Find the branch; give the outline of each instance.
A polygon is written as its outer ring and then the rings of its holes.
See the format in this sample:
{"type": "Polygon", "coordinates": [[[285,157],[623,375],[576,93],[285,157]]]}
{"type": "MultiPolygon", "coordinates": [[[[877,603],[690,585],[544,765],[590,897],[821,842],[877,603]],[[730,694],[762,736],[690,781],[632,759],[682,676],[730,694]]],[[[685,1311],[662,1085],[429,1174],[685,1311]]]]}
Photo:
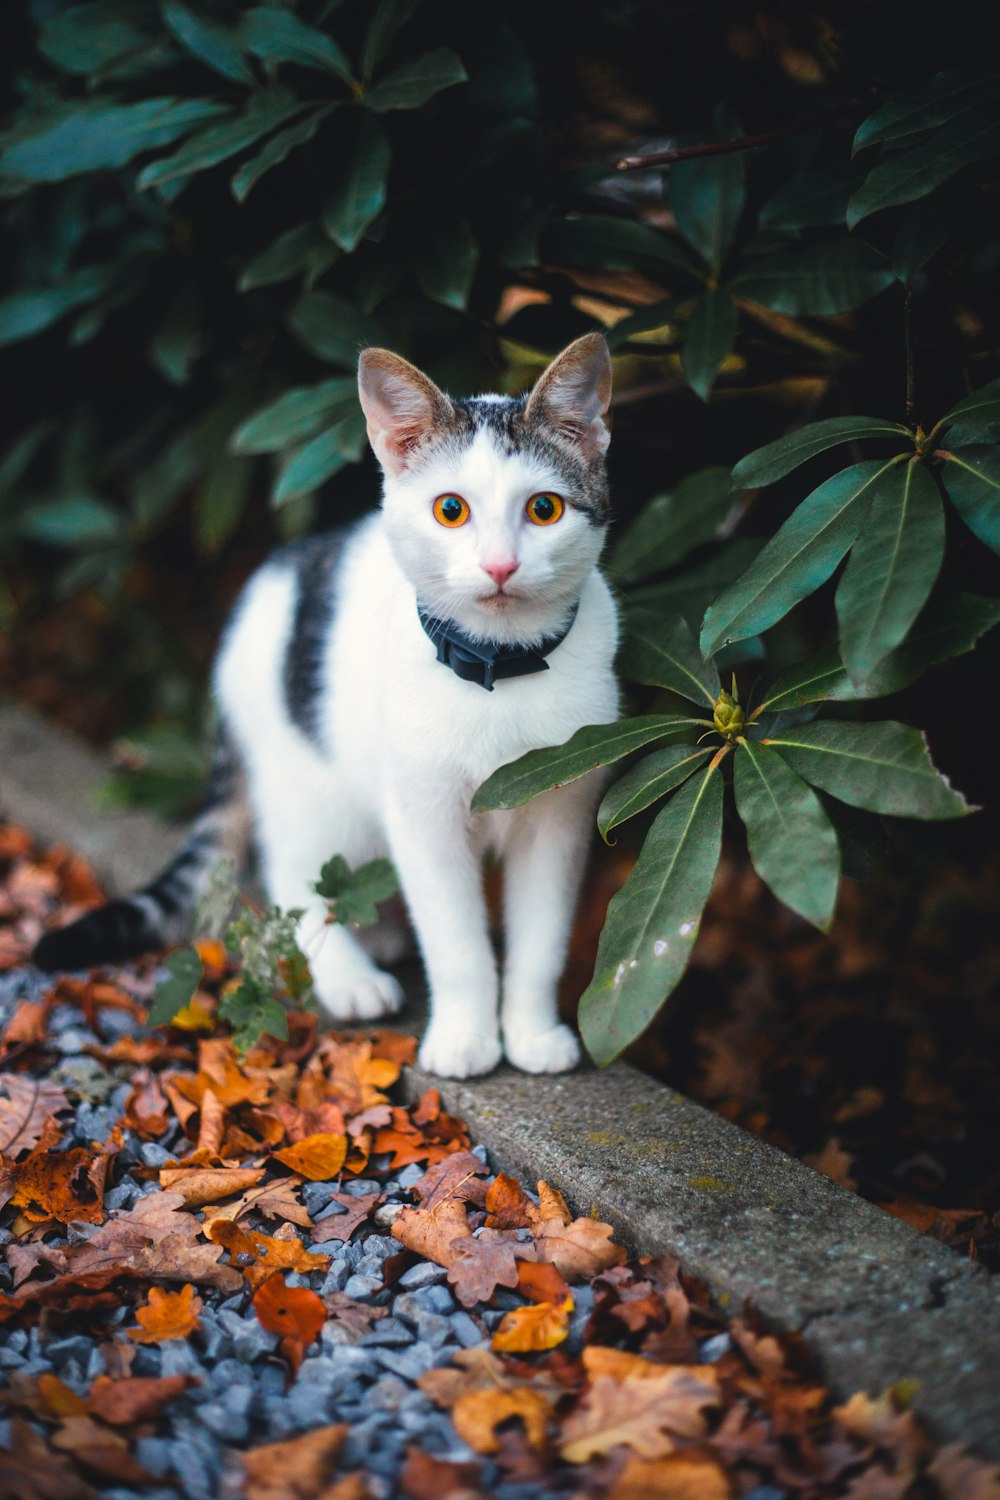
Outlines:
{"type": "Polygon", "coordinates": [[[792,135],[805,132],[857,109],[859,105],[870,103],[865,99],[853,99],[832,109],[811,115],[772,130],[726,140],[670,149],[642,155],[624,157],[615,164],[618,170],[632,170],[659,165],[667,165],[680,161],[714,155],[726,154],[747,150],[759,145],[766,145],[792,135]]]}

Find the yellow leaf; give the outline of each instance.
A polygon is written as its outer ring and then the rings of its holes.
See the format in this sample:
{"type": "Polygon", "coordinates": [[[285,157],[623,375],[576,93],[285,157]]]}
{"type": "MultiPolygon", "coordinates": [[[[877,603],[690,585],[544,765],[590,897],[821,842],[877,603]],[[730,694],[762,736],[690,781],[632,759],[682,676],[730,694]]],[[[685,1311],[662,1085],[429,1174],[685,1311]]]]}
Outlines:
{"type": "Polygon", "coordinates": [[[493,1350],[505,1353],[524,1353],[553,1349],[566,1338],[569,1328],[569,1315],[573,1308],[573,1296],[567,1296],[561,1304],[545,1302],[512,1310],[503,1318],[491,1341],[493,1350]]]}
{"type": "Polygon", "coordinates": [[[274,1152],[274,1156],[291,1170],[313,1181],[327,1181],[336,1175],[342,1168],[346,1159],[348,1146],[347,1136],[339,1134],[313,1134],[288,1147],[274,1152]]]}

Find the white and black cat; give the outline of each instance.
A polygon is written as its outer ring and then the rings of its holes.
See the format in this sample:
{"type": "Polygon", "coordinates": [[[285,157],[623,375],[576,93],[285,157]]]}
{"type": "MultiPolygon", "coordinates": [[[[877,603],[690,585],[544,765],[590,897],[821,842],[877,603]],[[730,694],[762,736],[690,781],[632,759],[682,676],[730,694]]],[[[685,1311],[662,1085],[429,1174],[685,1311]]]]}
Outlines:
{"type": "Polygon", "coordinates": [[[238,857],[255,838],[269,897],[284,908],[306,908],[299,931],[321,1005],[337,1021],[371,1021],[400,1007],[398,981],[375,965],[399,957],[407,934],[384,923],[370,935],[324,924],[325,905],[310,888],[325,860],[336,851],[354,865],[381,855],[394,861],[426,966],[432,1013],[419,1058],[434,1073],[459,1077],[488,1072],[502,1056],[529,1072],[557,1072],[574,1066],[580,1053],[575,1036],[558,1018],[555,998],[601,781],[587,776],[513,811],[472,815],[471,795],[496,768],[533,748],[561,743],[583,724],[615,720],[619,697],[612,666],[618,637],[614,602],[597,566],[609,517],[606,466],[612,365],[601,335],[578,339],[549,366],[528,396],[451,400],[414,366],[386,350],[368,349],[360,356],[359,385],[371,443],[385,476],[383,509],[352,528],[283,548],[253,576],[240,598],[220,649],[214,676],[220,731],[209,797],[177,859],[151,885],[41,939],[34,958],[44,968],[77,968],[130,955],[183,938],[210,866],[224,853],[238,857]],[[502,985],[489,935],[481,859],[491,849],[504,861],[506,933],[502,985]]]}

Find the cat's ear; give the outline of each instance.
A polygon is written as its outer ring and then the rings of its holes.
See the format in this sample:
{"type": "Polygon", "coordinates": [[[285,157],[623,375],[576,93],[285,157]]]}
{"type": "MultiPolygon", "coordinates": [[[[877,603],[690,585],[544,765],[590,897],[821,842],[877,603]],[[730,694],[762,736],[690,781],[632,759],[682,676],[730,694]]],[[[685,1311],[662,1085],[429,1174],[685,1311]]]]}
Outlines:
{"type": "Polygon", "coordinates": [[[362,352],[359,363],[359,397],[366,419],[370,443],[384,470],[394,476],[400,473],[414,454],[430,436],[445,431],[453,423],[455,414],[452,404],[429,378],[403,358],[385,349],[369,348],[362,352]]]}
{"type": "Polygon", "coordinates": [[[600,333],[590,333],[574,341],[552,362],[539,379],[529,397],[525,412],[526,420],[545,428],[559,440],[575,447],[588,459],[599,457],[606,451],[610,438],[609,410],[612,382],[612,365],[606,341],[600,333]]]}

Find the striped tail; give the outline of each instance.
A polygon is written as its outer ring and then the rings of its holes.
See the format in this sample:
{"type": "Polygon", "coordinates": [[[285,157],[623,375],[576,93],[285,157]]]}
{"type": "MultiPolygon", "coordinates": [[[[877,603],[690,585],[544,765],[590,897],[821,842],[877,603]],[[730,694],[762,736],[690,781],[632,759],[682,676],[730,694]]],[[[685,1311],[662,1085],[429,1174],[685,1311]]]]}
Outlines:
{"type": "Polygon", "coordinates": [[[46,933],[37,944],[31,960],[44,971],[77,971],[102,963],[122,961],[170,945],[188,935],[192,919],[212,869],[220,858],[230,857],[238,868],[245,856],[249,840],[249,817],[243,794],[243,779],[239,760],[221,725],[214,748],[210,781],[205,800],[178,855],[147,887],[126,897],[110,901],[63,928],[46,933]]]}

